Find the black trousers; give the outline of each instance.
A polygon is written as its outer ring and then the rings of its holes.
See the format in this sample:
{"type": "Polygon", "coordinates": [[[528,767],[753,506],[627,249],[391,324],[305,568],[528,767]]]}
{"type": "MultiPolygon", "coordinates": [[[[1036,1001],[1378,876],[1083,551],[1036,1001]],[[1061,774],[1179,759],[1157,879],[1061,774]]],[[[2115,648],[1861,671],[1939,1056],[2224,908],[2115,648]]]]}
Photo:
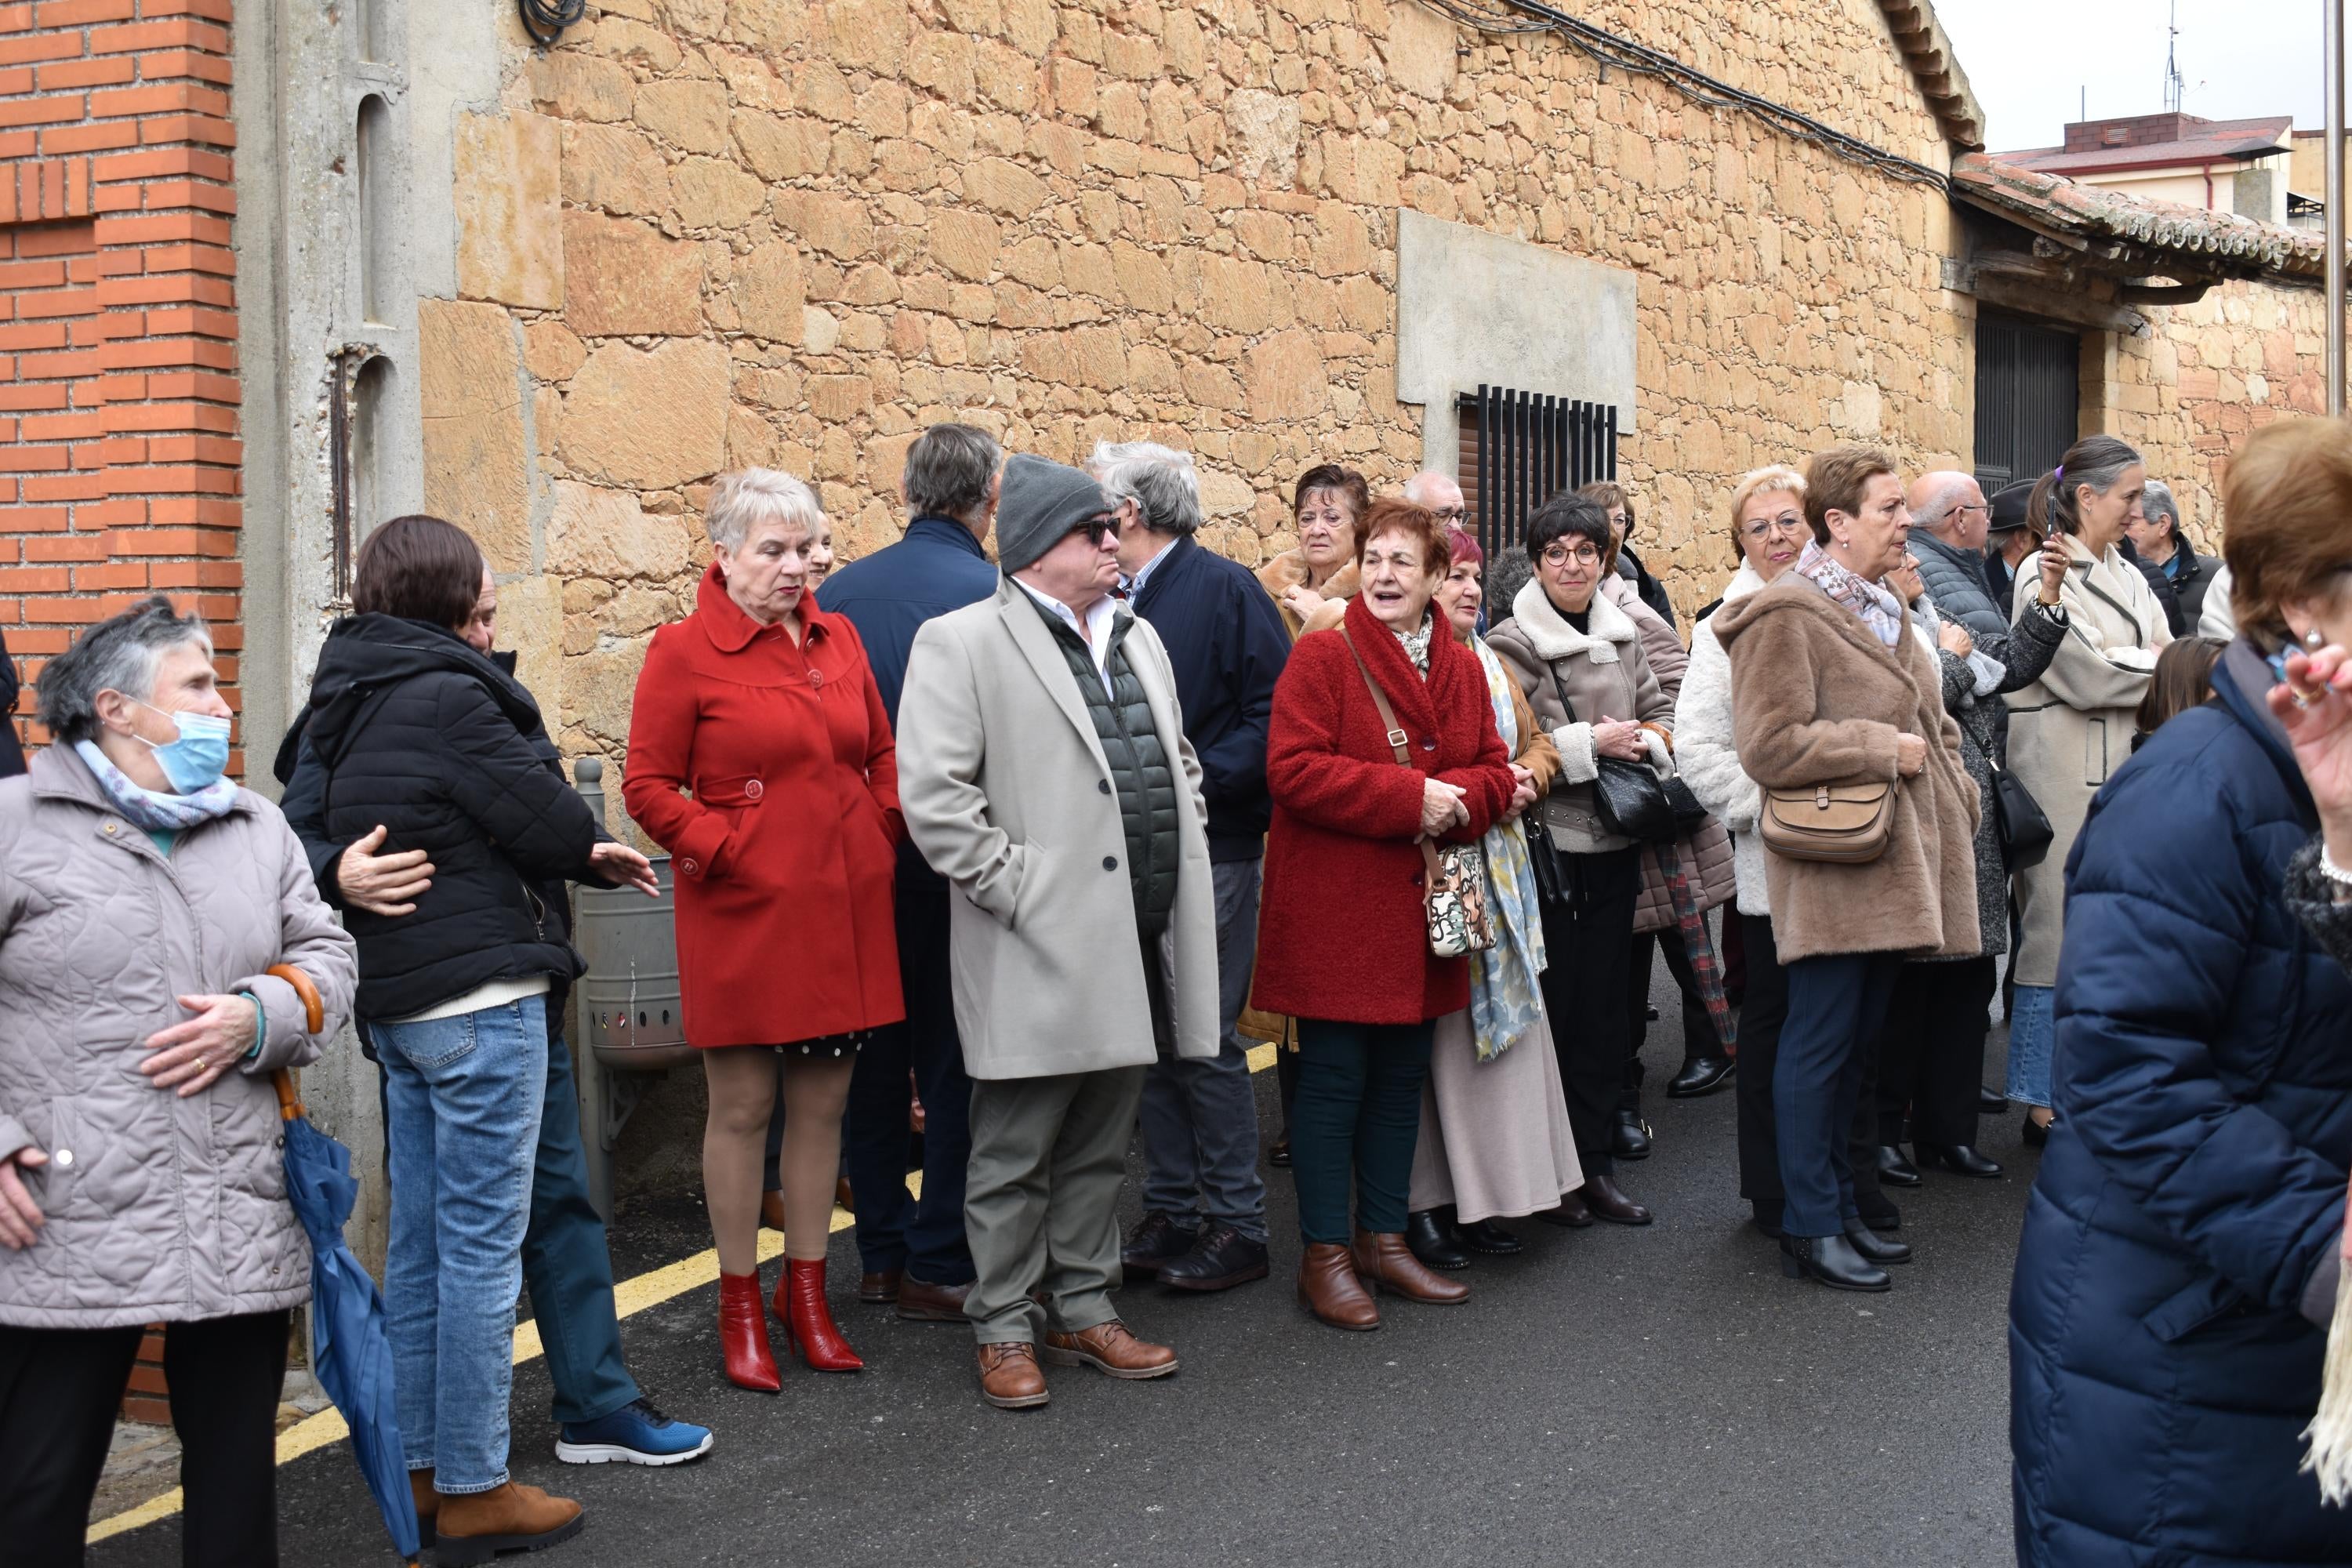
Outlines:
{"type": "MultiPolygon", "coordinates": [[[[1738,1016],[1738,1073],[1735,1080],[1740,1193],[1760,1218],[1780,1224],[1784,1200],[1773,1100],[1773,1084],[1781,1035],[1789,1015],[1788,974],[1780,961],[1769,918],[1735,913],[1744,943],[1747,973],[1745,999],[1738,1016]]],[[[1897,1212],[1884,1196],[1874,1163],[1878,1116],[1874,1100],[1875,1057],[1864,1062],[1864,1089],[1849,1132],[1848,1153],[1858,1207],[1864,1217],[1897,1212]]]]}
{"type": "MultiPolygon", "coordinates": [[[[14,1568],[73,1568],[81,1563],[89,1508],[107,1458],[117,1412],[144,1330],[137,1326],[96,1330],[56,1330],[0,1326],[0,1556],[14,1568]]],[[[275,1419],[286,1366],[290,1313],[280,1310],[171,1325],[165,1334],[165,1364],[173,1419],[182,1447],[181,1478],[185,1495],[183,1562],[189,1568],[274,1568],[278,1562],[275,1498],[275,1419]]]]}
{"type": "Polygon", "coordinates": [[[1975,1144],[1984,1041],[1989,1031],[1989,1008],[1996,985],[1996,959],[1988,955],[1968,960],[1906,963],[1897,984],[1882,1037],[1876,1106],[1880,1144],[1898,1144],[1907,1108],[1914,1136],[1926,1143],[1948,1146],[1975,1144]]]}
{"type": "Polygon", "coordinates": [[[1634,911],[1642,883],[1638,847],[1622,850],[1560,857],[1569,897],[1542,910],[1542,921],[1549,963],[1539,983],[1560,1069],[1569,1120],[1580,1163],[1586,1173],[1612,1173],[1612,1128],[1624,1091],[1628,1027],[1624,1014],[1634,911]]]}
{"type": "Polygon", "coordinates": [[[1631,940],[1628,972],[1628,1005],[1629,1042],[1626,1081],[1622,1108],[1638,1111],[1644,1073],[1641,1056],[1648,1030],[1647,1008],[1655,957],[1662,953],[1681,994],[1685,1061],[1724,1055],[1723,1048],[1697,985],[1679,925],[1657,931],[1635,933],[1631,940]]]}

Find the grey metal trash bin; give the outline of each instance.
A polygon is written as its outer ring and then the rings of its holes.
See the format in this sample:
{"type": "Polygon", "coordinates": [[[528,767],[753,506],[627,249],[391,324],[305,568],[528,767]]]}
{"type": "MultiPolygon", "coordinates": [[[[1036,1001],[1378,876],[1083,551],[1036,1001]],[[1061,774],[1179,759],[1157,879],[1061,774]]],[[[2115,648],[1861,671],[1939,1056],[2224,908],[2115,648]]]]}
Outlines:
{"type": "MultiPolygon", "coordinates": [[[[587,1048],[580,1059],[580,1089],[592,1197],[609,1220],[612,1209],[612,1154],[621,1131],[650,1082],[670,1068],[698,1065],[698,1052],[686,1041],[675,935],[675,896],[670,857],[659,854],[650,858],[662,892],[654,900],[633,889],[577,888],[574,940],[588,967],[575,989],[580,1035],[587,1048]]],[[[585,756],[573,763],[574,783],[602,824],[605,821],[603,760],[585,756]]]]}

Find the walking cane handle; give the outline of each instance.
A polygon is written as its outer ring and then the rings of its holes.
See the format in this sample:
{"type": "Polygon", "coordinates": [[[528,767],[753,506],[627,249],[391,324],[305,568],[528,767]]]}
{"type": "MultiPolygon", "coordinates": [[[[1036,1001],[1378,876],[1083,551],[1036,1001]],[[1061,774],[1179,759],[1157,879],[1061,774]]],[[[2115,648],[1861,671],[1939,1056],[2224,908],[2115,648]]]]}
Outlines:
{"type": "Polygon", "coordinates": [[[266,973],[285,982],[293,989],[305,1008],[305,1033],[315,1035],[322,1030],[324,1023],[324,1008],[322,997],[312,981],[299,969],[290,964],[279,963],[268,968],[266,973]]]}

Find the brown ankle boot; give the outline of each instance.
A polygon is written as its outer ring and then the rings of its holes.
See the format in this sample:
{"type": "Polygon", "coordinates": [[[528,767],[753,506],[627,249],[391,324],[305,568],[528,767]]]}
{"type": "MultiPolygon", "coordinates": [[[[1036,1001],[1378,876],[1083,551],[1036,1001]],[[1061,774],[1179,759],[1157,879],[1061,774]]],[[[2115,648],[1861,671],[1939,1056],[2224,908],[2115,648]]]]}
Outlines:
{"type": "Polygon", "coordinates": [[[1354,1270],[1378,1288],[1383,1288],[1410,1300],[1436,1304],[1456,1304],[1469,1300],[1469,1287],[1428,1270],[1408,1249],[1402,1233],[1377,1234],[1360,1230],[1356,1233],[1353,1258],[1354,1270]]]}
{"type": "Polygon", "coordinates": [[[585,1521],[583,1508],[577,1501],[551,1497],[539,1489],[509,1481],[488,1492],[444,1496],[436,1521],[437,1557],[444,1568],[463,1568],[488,1563],[501,1552],[540,1550],[576,1536],[585,1521]]]}
{"type": "Polygon", "coordinates": [[[434,1468],[429,1467],[409,1471],[413,1504],[419,1524],[423,1545],[431,1546],[436,1535],[436,1521],[441,1500],[433,1485],[434,1468]]]}
{"type": "Polygon", "coordinates": [[[1376,1304],[1360,1282],[1348,1248],[1340,1244],[1307,1244],[1297,1277],[1297,1300],[1318,1320],[1336,1328],[1355,1331],[1375,1330],[1381,1325],[1376,1304]]]}

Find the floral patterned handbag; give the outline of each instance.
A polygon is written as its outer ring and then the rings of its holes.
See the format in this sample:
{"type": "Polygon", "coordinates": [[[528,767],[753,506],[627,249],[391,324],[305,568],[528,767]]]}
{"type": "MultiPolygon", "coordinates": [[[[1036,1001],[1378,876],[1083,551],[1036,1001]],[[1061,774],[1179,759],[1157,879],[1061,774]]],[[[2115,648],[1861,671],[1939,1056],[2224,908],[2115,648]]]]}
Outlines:
{"type": "MultiPolygon", "coordinates": [[[[1479,844],[1437,845],[1425,837],[1417,841],[1424,861],[1424,900],[1429,946],[1435,957],[1453,958],[1494,949],[1497,942],[1486,901],[1486,879],[1483,851],[1479,844]]],[[[1391,704],[1372,676],[1342,625],[1339,629],[1349,646],[1387,732],[1397,763],[1418,773],[1412,762],[1406,734],[1399,725],[1391,704]]]]}

